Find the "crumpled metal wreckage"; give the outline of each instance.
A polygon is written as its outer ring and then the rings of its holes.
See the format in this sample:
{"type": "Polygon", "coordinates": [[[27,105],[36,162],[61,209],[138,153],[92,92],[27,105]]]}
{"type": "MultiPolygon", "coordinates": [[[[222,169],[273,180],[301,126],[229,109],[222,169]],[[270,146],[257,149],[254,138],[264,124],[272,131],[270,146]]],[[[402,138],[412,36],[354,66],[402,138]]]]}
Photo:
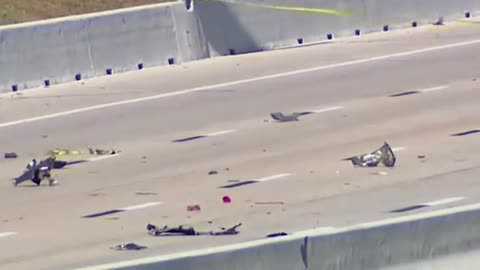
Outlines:
{"type": "Polygon", "coordinates": [[[291,114],[287,114],[287,115],[280,112],[275,112],[270,114],[273,119],[279,122],[286,122],[299,121],[298,117],[310,114],[312,114],[312,112],[295,112],[291,114]]]}
{"type": "Polygon", "coordinates": [[[213,231],[203,232],[195,230],[193,227],[185,227],[181,225],[177,227],[171,227],[165,226],[161,228],[151,224],[148,224],[147,227],[149,234],[156,236],[163,236],[178,235],[193,236],[208,235],[215,236],[230,235],[234,235],[238,234],[237,228],[241,226],[242,222],[232,227],[228,228],[221,227],[219,231],[213,231]]]}
{"type": "Polygon", "coordinates": [[[33,159],[26,167],[23,173],[18,177],[12,180],[14,186],[29,180],[33,182],[38,186],[40,186],[42,181],[46,179],[51,187],[57,183],[57,181],[51,177],[51,170],[55,167],[56,160],[55,156],[51,156],[46,159],[41,161],[38,163],[36,159],[33,159]]]}
{"type": "MultiPolygon", "coordinates": [[[[40,186],[42,181],[46,179],[50,186],[56,185],[58,182],[51,177],[51,169],[59,169],[63,168],[68,165],[78,163],[78,161],[74,162],[70,162],[58,160],[56,159],[61,156],[65,157],[70,156],[79,156],[83,154],[80,150],[74,150],[64,149],[56,148],[58,149],[51,150],[47,152],[48,157],[38,163],[36,159],[34,159],[27,165],[25,170],[19,177],[12,179],[13,185],[17,186],[22,183],[29,180],[33,182],[38,186],[40,186]]],[[[120,152],[116,150],[108,150],[96,149],[89,147],[88,150],[91,155],[113,155],[120,152]]]]}
{"type": "Polygon", "coordinates": [[[383,146],[373,152],[352,157],[343,160],[350,160],[353,165],[363,167],[375,167],[381,164],[387,167],[391,167],[395,166],[396,161],[396,157],[392,149],[388,143],[385,141],[383,146]]]}
{"type": "Polygon", "coordinates": [[[126,244],[120,244],[113,247],[111,247],[111,249],[116,250],[122,251],[125,250],[142,250],[147,248],[146,246],[142,246],[134,243],[128,243],[126,244]]]}

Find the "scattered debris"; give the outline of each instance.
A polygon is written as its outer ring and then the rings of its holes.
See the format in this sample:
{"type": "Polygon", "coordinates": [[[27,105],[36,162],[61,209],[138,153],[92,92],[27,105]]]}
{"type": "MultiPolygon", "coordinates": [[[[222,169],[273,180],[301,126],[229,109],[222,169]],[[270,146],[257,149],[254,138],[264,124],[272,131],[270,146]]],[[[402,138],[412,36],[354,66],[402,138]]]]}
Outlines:
{"type": "Polygon", "coordinates": [[[208,175],[214,175],[218,174],[218,171],[213,170],[209,172],[208,175]]]}
{"type": "Polygon", "coordinates": [[[284,236],[288,236],[288,234],[284,232],[278,232],[280,233],[275,233],[267,235],[268,238],[279,237],[284,236]]]}
{"type": "Polygon", "coordinates": [[[124,250],[142,250],[148,248],[145,246],[141,246],[134,243],[129,243],[125,244],[121,244],[110,248],[112,249],[121,251],[124,250]]]}
{"type": "Polygon", "coordinates": [[[344,159],[345,160],[350,160],[355,166],[366,167],[376,167],[381,163],[387,167],[393,167],[396,162],[396,157],[394,153],[389,144],[385,142],[383,146],[371,153],[356,156],[344,159]]]}
{"type": "Polygon", "coordinates": [[[281,201],[273,201],[271,202],[255,202],[256,205],[282,205],[285,203],[281,201]]]}
{"type": "Polygon", "coordinates": [[[12,179],[13,185],[16,186],[21,183],[29,180],[33,182],[39,187],[44,178],[48,180],[50,186],[56,185],[57,181],[52,178],[50,173],[53,168],[55,164],[56,160],[55,155],[44,160],[37,164],[36,159],[34,159],[27,165],[25,170],[22,175],[16,178],[12,179]]]}
{"type": "Polygon", "coordinates": [[[196,204],[198,205],[191,205],[187,206],[187,211],[191,212],[194,211],[199,211],[201,210],[200,205],[196,204]]]}
{"type": "Polygon", "coordinates": [[[81,151],[77,150],[73,150],[57,148],[58,149],[51,150],[47,152],[47,155],[52,156],[58,156],[75,155],[82,155],[81,151]]]}
{"type": "Polygon", "coordinates": [[[424,155],[418,155],[417,158],[420,159],[424,159],[427,157],[424,155]]]}
{"type": "Polygon", "coordinates": [[[172,227],[164,226],[162,229],[154,225],[150,224],[147,225],[147,231],[151,234],[155,236],[181,235],[190,236],[209,235],[213,236],[230,235],[234,235],[238,234],[237,228],[243,224],[241,223],[229,228],[225,228],[221,227],[219,231],[215,231],[203,232],[197,231],[192,227],[185,227],[181,225],[177,227],[172,227]]]}
{"type": "Polygon", "coordinates": [[[275,112],[270,114],[273,119],[279,122],[286,122],[299,121],[298,117],[305,115],[312,114],[312,112],[295,112],[289,115],[286,115],[280,112],[275,112]]]}
{"type": "Polygon", "coordinates": [[[8,152],[10,153],[5,153],[4,156],[5,159],[14,159],[18,157],[18,155],[14,152],[8,152]]]}
{"type": "Polygon", "coordinates": [[[110,150],[96,149],[89,147],[88,149],[90,154],[93,155],[114,155],[120,152],[121,151],[113,150],[114,149],[110,150]]]}
{"type": "Polygon", "coordinates": [[[432,24],[437,26],[441,26],[445,25],[444,23],[444,19],[443,17],[439,17],[439,19],[434,23],[432,24]]]}
{"type": "Polygon", "coordinates": [[[225,202],[227,204],[232,202],[231,198],[228,196],[224,196],[222,199],[224,204],[225,202]]]}
{"type": "Polygon", "coordinates": [[[136,192],[136,195],[147,196],[152,195],[150,196],[157,195],[158,195],[158,193],[152,192],[136,192]]]}

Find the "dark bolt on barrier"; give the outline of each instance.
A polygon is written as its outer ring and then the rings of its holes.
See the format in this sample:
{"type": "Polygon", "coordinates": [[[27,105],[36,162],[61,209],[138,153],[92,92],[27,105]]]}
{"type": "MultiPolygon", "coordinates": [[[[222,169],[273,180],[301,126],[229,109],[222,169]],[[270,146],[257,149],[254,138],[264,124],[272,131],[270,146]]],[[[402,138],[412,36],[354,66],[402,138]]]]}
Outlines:
{"type": "Polygon", "coordinates": [[[45,87],[49,87],[50,85],[50,80],[45,80],[44,83],[45,87]]]}
{"type": "Polygon", "coordinates": [[[386,25],[383,27],[383,31],[386,31],[384,32],[389,31],[389,27],[390,26],[386,25]]]}
{"type": "Polygon", "coordinates": [[[415,21],[413,22],[412,23],[412,27],[417,27],[418,25],[419,24],[415,21]]]}
{"type": "Polygon", "coordinates": [[[298,38],[297,40],[298,44],[303,44],[303,38],[298,38]]]}
{"type": "Polygon", "coordinates": [[[77,74],[75,77],[76,80],[79,81],[82,79],[82,75],[81,74],[77,74]]]}
{"type": "Polygon", "coordinates": [[[229,54],[231,55],[235,55],[236,54],[234,49],[229,49],[229,54]]]}
{"type": "Polygon", "coordinates": [[[360,36],[361,32],[359,29],[356,29],[355,31],[355,35],[358,36],[360,36]]]}
{"type": "Polygon", "coordinates": [[[107,75],[112,75],[112,69],[110,68],[106,70],[107,75]]]}
{"type": "Polygon", "coordinates": [[[18,90],[18,86],[16,85],[12,85],[12,90],[13,92],[17,92],[18,90]]]}
{"type": "Polygon", "coordinates": [[[145,67],[144,66],[143,63],[139,63],[141,64],[138,64],[138,69],[141,70],[145,67]]]}
{"type": "Polygon", "coordinates": [[[173,65],[174,63],[174,58],[169,58],[168,61],[169,65],[173,65]]]}
{"type": "Polygon", "coordinates": [[[328,40],[332,40],[333,38],[333,34],[329,33],[328,35],[327,33],[327,38],[328,40]]]}
{"type": "Polygon", "coordinates": [[[466,18],[470,18],[471,17],[471,13],[470,12],[466,12],[465,15],[466,18]]]}

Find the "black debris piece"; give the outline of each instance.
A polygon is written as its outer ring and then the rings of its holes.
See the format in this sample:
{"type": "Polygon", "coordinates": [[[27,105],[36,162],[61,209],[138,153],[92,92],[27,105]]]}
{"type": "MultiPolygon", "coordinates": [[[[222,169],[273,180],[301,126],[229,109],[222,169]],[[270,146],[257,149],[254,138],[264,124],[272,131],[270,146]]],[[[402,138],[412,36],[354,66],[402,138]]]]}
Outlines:
{"type": "Polygon", "coordinates": [[[208,175],[214,175],[218,174],[218,171],[213,170],[209,172],[208,175]]]}
{"type": "Polygon", "coordinates": [[[271,202],[255,202],[256,205],[282,205],[285,203],[281,201],[273,201],[271,202]]]}
{"type": "Polygon", "coordinates": [[[230,235],[234,235],[238,234],[237,228],[243,224],[241,223],[229,228],[225,228],[221,227],[219,231],[209,231],[205,232],[197,231],[192,227],[186,227],[182,225],[175,227],[171,227],[165,226],[161,228],[151,224],[148,224],[146,228],[147,228],[148,233],[154,236],[170,236],[174,235],[193,236],[208,235],[215,236],[230,235]]]}
{"type": "Polygon", "coordinates": [[[439,19],[434,23],[432,24],[437,26],[441,26],[445,25],[444,23],[444,19],[443,17],[439,17],[439,19]]]}
{"type": "Polygon", "coordinates": [[[409,95],[421,93],[418,91],[406,91],[408,92],[404,92],[396,94],[390,95],[390,97],[399,97],[409,95]]]}
{"type": "Polygon", "coordinates": [[[424,159],[427,157],[424,155],[418,155],[417,158],[420,159],[424,159]]]}
{"type": "Polygon", "coordinates": [[[304,115],[313,114],[313,112],[295,112],[291,114],[287,115],[284,114],[280,112],[275,112],[270,114],[273,119],[279,122],[286,122],[299,121],[299,117],[304,115]]]}
{"type": "Polygon", "coordinates": [[[393,167],[396,162],[396,157],[393,151],[388,143],[385,141],[383,146],[373,152],[344,159],[345,160],[350,160],[354,166],[367,167],[377,167],[380,163],[387,167],[393,167]]]}
{"type": "Polygon", "coordinates": [[[145,246],[141,246],[134,243],[129,243],[125,244],[121,244],[110,248],[112,249],[121,251],[128,250],[142,250],[148,248],[145,246]]]}
{"type": "Polygon", "coordinates": [[[269,238],[271,238],[284,236],[288,236],[288,234],[284,232],[280,232],[278,233],[273,233],[266,236],[269,238]]]}
{"type": "Polygon", "coordinates": [[[4,156],[5,159],[14,159],[18,157],[18,155],[14,152],[8,152],[10,153],[5,153],[4,156]]]}

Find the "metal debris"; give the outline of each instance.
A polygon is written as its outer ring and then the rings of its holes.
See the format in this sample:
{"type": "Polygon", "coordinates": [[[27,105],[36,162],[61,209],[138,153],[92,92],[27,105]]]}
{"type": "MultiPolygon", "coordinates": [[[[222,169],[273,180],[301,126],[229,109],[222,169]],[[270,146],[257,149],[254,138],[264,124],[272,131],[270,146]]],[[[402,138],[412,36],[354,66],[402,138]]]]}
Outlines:
{"type": "Polygon", "coordinates": [[[114,155],[120,152],[120,151],[115,150],[111,149],[113,150],[96,149],[89,147],[88,149],[90,154],[93,155],[114,155]]]}
{"type": "Polygon", "coordinates": [[[5,153],[4,156],[5,159],[14,159],[18,157],[18,155],[14,152],[8,152],[10,153],[5,153]]]}
{"type": "Polygon", "coordinates": [[[149,234],[156,236],[180,235],[189,236],[211,235],[211,236],[234,235],[238,234],[237,228],[241,226],[242,222],[232,227],[228,228],[221,227],[219,231],[211,231],[205,232],[197,231],[192,227],[185,227],[181,225],[177,227],[172,227],[164,226],[162,229],[154,225],[150,224],[147,225],[147,230],[149,234]]]}
{"type": "Polygon", "coordinates": [[[191,212],[196,211],[200,211],[201,209],[200,205],[196,204],[197,205],[191,205],[187,206],[187,211],[191,212]]]}
{"type": "Polygon", "coordinates": [[[288,234],[284,232],[280,232],[278,233],[273,233],[266,236],[269,238],[271,238],[284,236],[288,236],[288,234]]]}
{"type": "Polygon", "coordinates": [[[122,244],[112,247],[111,248],[111,249],[116,250],[122,251],[125,250],[142,250],[148,248],[145,246],[141,246],[134,243],[128,243],[126,244],[122,244]]]}
{"type": "Polygon", "coordinates": [[[273,119],[279,122],[286,122],[299,121],[298,117],[305,115],[312,114],[312,112],[295,112],[291,114],[287,115],[284,114],[280,112],[275,112],[270,114],[273,119]]]}
{"type": "Polygon", "coordinates": [[[363,167],[377,167],[380,163],[387,167],[393,167],[396,162],[396,157],[394,153],[389,144],[385,142],[383,146],[371,153],[356,156],[344,159],[345,160],[350,160],[353,165],[363,167]]]}
{"type": "Polygon", "coordinates": [[[434,23],[432,24],[437,26],[441,26],[445,25],[444,23],[444,19],[443,17],[439,17],[439,19],[434,23]]]}
{"type": "Polygon", "coordinates": [[[56,160],[55,156],[53,156],[48,158],[37,163],[37,159],[33,159],[26,167],[22,175],[12,180],[14,186],[29,180],[34,182],[38,187],[44,179],[48,180],[50,186],[57,184],[57,181],[52,178],[50,173],[53,168],[55,164],[56,160]]]}

